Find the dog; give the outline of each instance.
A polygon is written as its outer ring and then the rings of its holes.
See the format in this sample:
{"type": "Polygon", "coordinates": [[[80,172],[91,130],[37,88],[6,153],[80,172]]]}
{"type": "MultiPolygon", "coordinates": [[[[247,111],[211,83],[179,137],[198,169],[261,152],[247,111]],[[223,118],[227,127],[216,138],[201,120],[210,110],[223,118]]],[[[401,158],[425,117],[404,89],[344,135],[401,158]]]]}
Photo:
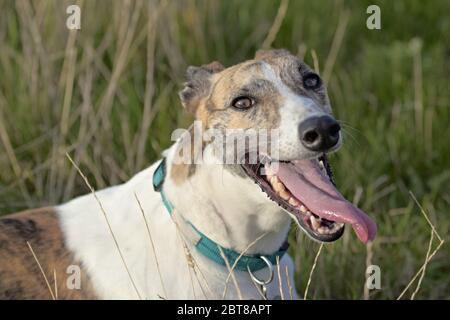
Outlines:
{"type": "Polygon", "coordinates": [[[333,116],[325,85],[319,76],[301,60],[284,49],[258,50],[254,59],[226,68],[217,62],[187,69],[187,81],[179,94],[183,106],[205,130],[214,129],[221,133],[231,130],[246,129],[276,131],[278,139],[276,152],[262,152],[247,148],[235,157],[236,163],[207,162],[218,158],[210,140],[199,138],[200,144],[190,143],[196,139],[193,127],[185,131],[164,154],[164,158],[136,175],[126,183],[79,197],[59,206],[30,210],[6,216],[0,219],[0,298],[9,299],[296,299],[293,262],[287,251],[286,241],[292,220],[315,241],[330,242],[339,239],[347,224],[352,227],[362,242],[373,241],[377,227],[369,217],[342,197],[335,187],[326,155],[339,149],[343,141],[339,124],[333,116]],[[203,162],[179,160],[194,153],[194,161],[201,153],[203,162]],[[251,151],[258,156],[255,162],[249,162],[251,151]]]}

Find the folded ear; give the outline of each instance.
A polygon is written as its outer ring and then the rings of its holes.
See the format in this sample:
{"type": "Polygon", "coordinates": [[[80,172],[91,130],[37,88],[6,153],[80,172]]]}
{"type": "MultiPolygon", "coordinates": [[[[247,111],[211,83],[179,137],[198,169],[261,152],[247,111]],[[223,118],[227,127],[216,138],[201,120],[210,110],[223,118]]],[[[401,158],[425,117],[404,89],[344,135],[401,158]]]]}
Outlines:
{"type": "Polygon", "coordinates": [[[284,49],[261,49],[257,51],[255,55],[255,60],[260,60],[269,59],[282,56],[289,55],[290,55],[290,52],[288,50],[284,49]]]}
{"type": "Polygon", "coordinates": [[[184,84],[184,88],[179,93],[180,98],[183,105],[188,112],[195,114],[198,104],[201,98],[206,96],[209,92],[211,85],[210,78],[213,74],[224,70],[224,66],[218,62],[214,60],[212,63],[198,67],[193,66],[189,66],[186,73],[187,82],[184,84]]]}

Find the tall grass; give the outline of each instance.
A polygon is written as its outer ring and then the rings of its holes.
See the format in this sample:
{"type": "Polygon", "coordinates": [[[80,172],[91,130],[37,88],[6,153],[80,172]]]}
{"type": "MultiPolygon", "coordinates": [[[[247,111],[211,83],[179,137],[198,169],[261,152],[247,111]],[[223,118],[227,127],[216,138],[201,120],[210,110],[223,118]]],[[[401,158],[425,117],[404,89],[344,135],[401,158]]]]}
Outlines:
{"type": "MultiPolygon", "coordinates": [[[[449,44],[450,20],[445,16],[450,10],[449,1],[373,1],[281,1],[288,7],[285,12],[278,1],[119,1],[115,2],[77,1],[82,8],[82,30],[75,32],[65,28],[66,7],[74,1],[0,1],[0,215],[26,208],[59,203],[88,191],[76,170],[64,155],[68,152],[96,189],[122,182],[157,159],[163,149],[171,145],[170,134],[176,127],[185,127],[193,120],[183,112],[177,96],[187,66],[218,60],[227,66],[252,57],[256,49],[269,45],[287,48],[318,69],[326,80],[334,110],[345,131],[345,143],[340,152],[331,157],[338,186],[343,194],[373,216],[380,227],[377,239],[369,249],[360,244],[351,232],[347,232],[339,242],[322,247],[308,291],[308,298],[363,298],[366,262],[379,265],[382,272],[382,289],[366,292],[366,298],[397,298],[422,264],[428,252],[430,228],[410,194],[415,196],[444,240],[448,240],[450,193],[450,137],[449,44]],[[381,6],[382,30],[370,31],[365,26],[366,8],[370,3],[381,6]]],[[[415,299],[450,298],[449,285],[450,275],[448,246],[444,246],[428,265],[415,299]]],[[[297,270],[296,287],[304,293],[319,246],[293,231],[291,242],[297,270]]],[[[403,297],[410,297],[415,290],[413,285],[403,297]]]]}

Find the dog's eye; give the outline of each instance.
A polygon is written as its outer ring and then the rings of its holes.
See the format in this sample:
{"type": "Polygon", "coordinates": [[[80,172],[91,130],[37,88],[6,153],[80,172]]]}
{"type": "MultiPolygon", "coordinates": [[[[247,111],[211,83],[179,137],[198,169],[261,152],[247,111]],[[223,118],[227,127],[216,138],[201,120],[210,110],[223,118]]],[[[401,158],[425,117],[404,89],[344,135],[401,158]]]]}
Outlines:
{"type": "Polygon", "coordinates": [[[238,97],[233,100],[232,105],[234,108],[241,109],[247,109],[253,106],[255,102],[252,98],[248,97],[238,97]]]}
{"type": "Polygon", "coordinates": [[[318,88],[321,84],[321,80],[319,76],[317,74],[313,73],[308,73],[310,74],[305,75],[303,79],[303,83],[305,88],[307,89],[311,89],[313,90],[318,88]]]}

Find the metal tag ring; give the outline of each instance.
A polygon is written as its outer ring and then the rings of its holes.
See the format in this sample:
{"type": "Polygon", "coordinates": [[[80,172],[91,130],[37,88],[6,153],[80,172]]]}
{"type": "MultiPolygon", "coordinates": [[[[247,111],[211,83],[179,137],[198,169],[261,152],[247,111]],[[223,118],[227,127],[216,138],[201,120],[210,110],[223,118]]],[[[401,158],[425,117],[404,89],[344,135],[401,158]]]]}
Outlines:
{"type": "Polygon", "coordinates": [[[273,265],[269,259],[264,256],[260,256],[260,257],[266,264],[269,269],[269,278],[265,280],[258,279],[253,273],[248,265],[247,264],[247,269],[253,281],[259,285],[262,286],[269,284],[271,282],[272,282],[274,276],[274,272],[273,265]]]}

